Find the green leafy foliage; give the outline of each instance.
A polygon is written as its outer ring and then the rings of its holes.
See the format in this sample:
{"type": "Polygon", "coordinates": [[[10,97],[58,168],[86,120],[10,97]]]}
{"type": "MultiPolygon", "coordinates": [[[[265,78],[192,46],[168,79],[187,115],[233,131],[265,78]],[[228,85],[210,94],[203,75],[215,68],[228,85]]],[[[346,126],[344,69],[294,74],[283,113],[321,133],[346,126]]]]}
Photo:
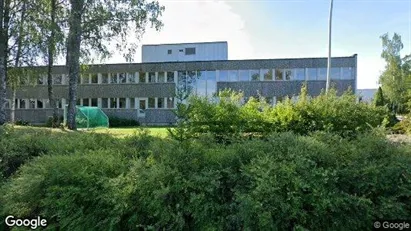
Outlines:
{"type": "Polygon", "coordinates": [[[323,93],[317,97],[308,100],[305,85],[300,95],[299,100],[295,103],[288,99],[280,103],[273,107],[266,103],[263,97],[256,98],[252,97],[245,104],[242,102],[243,94],[230,91],[220,92],[219,101],[215,102],[204,98],[194,96],[189,99],[189,106],[184,105],[184,113],[180,107],[176,110],[181,122],[177,124],[178,131],[185,134],[179,136],[182,138],[190,138],[199,136],[199,134],[212,133],[219,142],[224,142],[228,140],[253,136],[262,137],[267,137],[270,133],[290,131],[300,134],[305,135],[315,131],[322,131],[331,132],[346,137],[353,137],[362,132],[368,131],[375,127],[386,125],[392,126],[393,122],[392,117],[386,107],[377,107],[364,103],[357,103],[355,95],[347,91],[339,97],[335,89],[331,89],[328,94],[323,93]]]}
{"type": "Polygon", "coordinates": [[[396,113],[404,113],[410,110],[406,105],[410,98],[408,92],[410,88],[411,84],[411,61],[410,56],[401,57],[401,51],[403,48],[403,44],[401,40],[401,36],[395,32],[392,38],[389,37],[388,32],[380,37],[382,41],[383,50],[381,56],[386,62],[386,66],[380,77],[380,82],[390,109],[396,113]]]}
{"type": "Polygon", "coordinates": [[[136,120],[132,119],[128,119],[115,117],[109,117],[109,126],[113,128],[118,127],[135,127],[140,126],[140,123],[136,120]]]}
{"type": "MultiPolygon", "coordinates": [[[[373,219],[407,219],[411,213],[411,150],[409,146],[393,144],[387,141],[381,132],[362,133],[348,140],[339,135],[322,131],[314,132],[309,136],[301,136],[290,132],[269,134],[263,139],[253,139],[221,144],[216,142],[213,134],[198,135],[196,139],[188,141],[162,140],[151,137],[147,131],[143,129],[133,136],[120,140],[111,140],[107,137],[85,134],[81,139],[89,145],[93,141],[100,146],[107,145],[99,149],[72,148],[70,154],[43,155],[22,166],[18,172],[6,181],[0,191],[1,215],[35,216],[40,215],[48,219],[49,229],[92,230],[294,230],[371,230],[373,219]]],[[[29,132],[30,136],[51,140],[41,145],[51,153],[54,148],[53,143],[58,143],[57,136],[29,132]]],[[[0,129],[0,141],[11,139],[15,131],[10,126],[0,129]]],[[[75,138],[66,136],[67,140],[75,138]]],[[[59,149],[67,150],[67,146],[59,149]]]]}
{"type": "Polygon", "coordinates": [[[385,102],[383,92],[381,87],[379,87],[375,95],[374,100],[374,105],[377,106],[385,106],[385,102]]]}

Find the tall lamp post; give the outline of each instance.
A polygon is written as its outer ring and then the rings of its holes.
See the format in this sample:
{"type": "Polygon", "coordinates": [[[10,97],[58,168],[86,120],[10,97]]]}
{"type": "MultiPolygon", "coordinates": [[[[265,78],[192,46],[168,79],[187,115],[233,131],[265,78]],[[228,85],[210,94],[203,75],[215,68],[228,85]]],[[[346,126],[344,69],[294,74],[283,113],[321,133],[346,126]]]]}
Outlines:
{"type": "Polygon", "coordinates": [[[327,71],[326,88],[326,94],[329,90],[330,86],[330,81],[331,63],[331,39],[332,21],[332,14],[333,4],[333,0],[331,0],[330,5],[329,22],[328,46],[328,54],[327,67],[327,71]]]}

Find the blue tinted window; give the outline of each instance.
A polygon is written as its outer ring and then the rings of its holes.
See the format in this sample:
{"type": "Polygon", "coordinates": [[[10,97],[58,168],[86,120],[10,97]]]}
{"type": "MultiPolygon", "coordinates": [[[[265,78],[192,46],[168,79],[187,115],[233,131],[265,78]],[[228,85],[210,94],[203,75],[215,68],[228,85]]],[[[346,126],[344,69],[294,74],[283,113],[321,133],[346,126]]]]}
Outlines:
{"type": "Polygon", "coordinates": [[[249,70],[239,70],[239,81],[249,81],[249,70]]]}
{"type": "Polygon", "coordinates": [[[228,81],[228,71],[224,70],[220,70],[219,73],[219,81],[224,82],[228,81]]]}

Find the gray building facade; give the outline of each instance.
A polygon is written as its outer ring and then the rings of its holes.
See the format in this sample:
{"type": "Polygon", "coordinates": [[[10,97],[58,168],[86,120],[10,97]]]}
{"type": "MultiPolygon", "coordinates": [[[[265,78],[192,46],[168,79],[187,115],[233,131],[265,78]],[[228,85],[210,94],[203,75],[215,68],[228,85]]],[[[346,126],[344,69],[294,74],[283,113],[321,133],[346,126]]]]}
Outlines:
{"type": "MultiPolygon", "coordinates": [[[[188,85],[192,86],[193,94],[211,97],[218,91],[228,88],[244,92],[245,97],[261,94],[273,104],[287,97],[291,97],[299,94],[302,84],[306,81],[309,95],[316,96],[326,87],[327,58],[297,58],[291,59],[235,60],[198,61],[180,62],[159,62],[89,65],[79,79],[77,99],[77,104],[84,106],[98,106],[110,117],[117,117],[137,120],[144,124],[168,124],[176,122],[173,110],[176,106],[176,89],[180,86],[188,85]]],[[[45,123],[52,112],[47,99],[47,80],[45,75],[40,74],[36,76],[29,76],[30,80],[21,86],[16,93],[16,119],[27,121],[31,123],[45,123]]],[[[341,92],[350,88],[356,90],[357,68],[357,55],[346,57],[333,57],[331,62],[332,66],[331,73],[332,84],[341,92]]],[[[53,87],[55,98],[59,100],[60,113],[63,113],[62,107],[68,102],[68,89],[67,68],[63,66],[56,66],[53,70],[53,87]]],[[[9,88],[7,93],[8,103],[6,108],[10,108],[12,93],[9,88]]],[[[37,67],[41,70],[45,70],[45,67],[37,67]]]]}

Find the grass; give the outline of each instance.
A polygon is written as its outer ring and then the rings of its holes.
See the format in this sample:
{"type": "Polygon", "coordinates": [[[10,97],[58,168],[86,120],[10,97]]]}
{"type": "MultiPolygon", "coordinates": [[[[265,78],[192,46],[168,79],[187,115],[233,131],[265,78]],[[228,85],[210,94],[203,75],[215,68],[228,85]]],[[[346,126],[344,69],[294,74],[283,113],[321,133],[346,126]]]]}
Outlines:
{"type": "MultiPolygon", "coordinates": [[[[123,138],[127,136],[133,135],[134,133],[139,131],[139,129],[144,128],[149,130],[150,134],[150,135],[163,138],[167,137],[168,135],[167,127],[129,127],[127,128],[100,128],[85,130],[87,129],[79,129],[78,132],[92,132],[104,134],[109,134],[115,137],[119,138],[123,138]]],[[[75,131],[66,130],[68,129],[64,130],[57,128],[37,127],[25,126],[15,126],[13,127],[20,130],[24,130],[25,134],[26,132],[45,131],[50,131],[54,133],[62,133],[73,132],[75,131]]]]}
{"type": "Polygon", "coordinates": [[[168,136],[168,132],[166,127],[138,127],[134,128],[108,128],[92,129],[87,132],[104,133],[109,134],[115,137],[121,138],[132,135],[136,132],[138,132],[140,128],[144,128],[149,130],[150,134],[150,135],[158,137],[164,138],[168,136]]]}

